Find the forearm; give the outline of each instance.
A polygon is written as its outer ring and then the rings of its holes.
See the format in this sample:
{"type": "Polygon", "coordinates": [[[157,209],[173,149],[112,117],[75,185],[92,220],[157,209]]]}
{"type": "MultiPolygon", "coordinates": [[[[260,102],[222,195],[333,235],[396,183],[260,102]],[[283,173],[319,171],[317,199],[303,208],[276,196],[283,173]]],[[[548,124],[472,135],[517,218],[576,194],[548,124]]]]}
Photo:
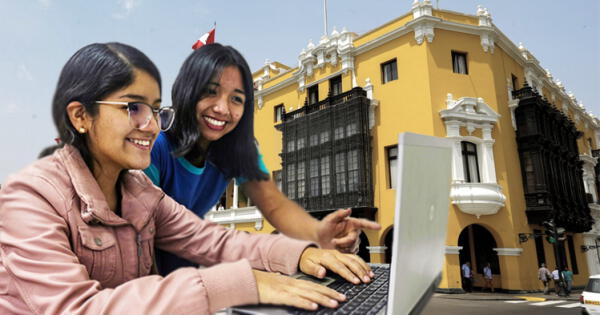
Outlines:
{"type": "Polygon", "coordinates": [[[258,208],[266,219],[270,223],[280,232],[290,237],[317,242],[318,242],[318,227],[320,222],[307,213],[308,212],[295,202],[287,198],[284,194],[280,192],[272,181],[252,181],[244,184],[243,187],[244,191],[258,208]]]}

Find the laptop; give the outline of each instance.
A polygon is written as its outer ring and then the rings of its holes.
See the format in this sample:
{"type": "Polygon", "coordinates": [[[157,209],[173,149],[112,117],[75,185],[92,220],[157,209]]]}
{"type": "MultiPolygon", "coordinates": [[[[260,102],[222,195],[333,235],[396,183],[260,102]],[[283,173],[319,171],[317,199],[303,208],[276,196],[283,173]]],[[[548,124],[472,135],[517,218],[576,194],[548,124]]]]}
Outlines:
{"type": "Polygon", "coordinates": [[[235,307],[228,310],[228,314],[392,314],[419,314],[429,300],[440,281],[444,257],[449,205],[449,196],[451,176],[452,142],[448,139],[410,133],[400,133],[398,143],[396,202],[395,207],[392,256],[391,264],[371,264],[376,276],[369,284],[354,285],[336,276],[328,276],[321,280],[301,273],[294,277],[319,282],[347,295],[348,299],[336,309],[322,308],[314,312],[283,306],[261,305],[235,307]],[[359,305],[370,301],[373,305],[359,305]],[[356,307],[351,307],[352,303],[356,303],[356,307]]]}

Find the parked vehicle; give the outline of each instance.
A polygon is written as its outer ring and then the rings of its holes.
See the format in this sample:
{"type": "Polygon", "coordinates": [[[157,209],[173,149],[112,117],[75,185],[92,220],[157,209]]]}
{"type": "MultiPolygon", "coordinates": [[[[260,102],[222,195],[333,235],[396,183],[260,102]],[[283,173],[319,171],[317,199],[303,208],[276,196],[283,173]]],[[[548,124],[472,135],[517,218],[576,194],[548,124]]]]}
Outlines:
{"type": "Polygon", "coordinates": [[[600,274],[590,276],[588,282],[579,299],[581,303],[582,307],[582,314],[596,315],[600,315],[600,274]]]}

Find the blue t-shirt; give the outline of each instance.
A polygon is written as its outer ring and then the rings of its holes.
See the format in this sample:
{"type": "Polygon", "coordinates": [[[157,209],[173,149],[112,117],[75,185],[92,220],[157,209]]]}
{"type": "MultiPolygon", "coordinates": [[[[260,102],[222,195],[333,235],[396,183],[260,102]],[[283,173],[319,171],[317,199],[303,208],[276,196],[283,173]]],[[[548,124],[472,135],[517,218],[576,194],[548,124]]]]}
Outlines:
{"type": "MultiPolygon", "coordinates": [[[[167,136],[161,132],[158,137],[151,152],[151,165],[144,171],[154,184],[160,187],[165,193],[200,217],[204,216],[219,200],[229,183],[229,179],[211,162],[206,161],[204,167],[197,167],[193,165],[183,157],[175,158],[171,153],[172,149],[171,144],[167,136]]],[[[157,263],[160,274],[165,275],[180,267],[197,265],[193,263],[169,253],[157,250],[156,255],[157,263]]],[[[267,174],[269,173],[262,159],[260,153],[258,160],[260,169],[267,174]]],[[[244,183],[247,179],[241,178],[235,178],[238,184],[244,183]]]]}

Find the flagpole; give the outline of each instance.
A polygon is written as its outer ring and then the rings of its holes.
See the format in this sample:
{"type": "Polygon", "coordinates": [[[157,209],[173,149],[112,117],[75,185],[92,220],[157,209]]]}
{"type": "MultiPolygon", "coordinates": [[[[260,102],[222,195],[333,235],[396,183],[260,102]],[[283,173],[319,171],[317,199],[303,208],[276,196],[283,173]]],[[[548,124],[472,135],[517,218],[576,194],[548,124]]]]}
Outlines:
{"type": "Polygon", "coordinates": [[[324,35],[326,36],[328,32],[327,31],[327,0],[324,0],[324,8],[323,6],[324,12],[324,35]]]}

